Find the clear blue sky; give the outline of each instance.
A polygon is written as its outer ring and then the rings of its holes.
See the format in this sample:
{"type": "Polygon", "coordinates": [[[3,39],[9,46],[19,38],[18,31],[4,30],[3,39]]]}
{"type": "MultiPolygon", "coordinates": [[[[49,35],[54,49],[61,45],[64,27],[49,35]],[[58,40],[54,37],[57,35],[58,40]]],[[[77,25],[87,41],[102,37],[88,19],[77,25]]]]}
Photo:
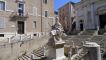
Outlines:
{"type": "Polygon", "coordinates": [[[79,0],[53,0],[55,1],[54,6],[54,10],[56,11],[62,6],[68,2],[70,1],[75,2],[75,3],[81,1],[79,0]]]}

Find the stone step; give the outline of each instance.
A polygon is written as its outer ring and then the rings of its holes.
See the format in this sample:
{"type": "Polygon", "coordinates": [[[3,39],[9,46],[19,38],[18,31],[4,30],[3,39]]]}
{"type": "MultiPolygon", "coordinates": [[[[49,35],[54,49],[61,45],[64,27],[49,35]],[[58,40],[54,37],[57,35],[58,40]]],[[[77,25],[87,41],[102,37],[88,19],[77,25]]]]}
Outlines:
{"type": "Polygon", "coordinates": [[[26,60],[30,60],[31,58],[29,56],[25,55],[23,56],[26,60]]]}
{"type": "Polygon", "coordinates": [[[42,56],[44,56],[44,52],[40,52],[38,53],[32,53],[35,55],[39,57],[42,56]]]}
{"type": "Polygon", "coordinates": [[[45,58],[44,52],[45,53],[44,51],[46,47],[47,50],[47,44],[45,44],[40,47],[34,50],[33,51],[31,55],[32,56],[34,57],[32,58],[39,60],[37,59],[41,59],[45,58]],[[33,54],[34,54],[34,55],[33,56],[33,54]]]}
{"type": "Polygon", "coordinates": [[[96,30],[87,30],[83,31],[80,35],[93,35],[94,34],[96,30]]]}

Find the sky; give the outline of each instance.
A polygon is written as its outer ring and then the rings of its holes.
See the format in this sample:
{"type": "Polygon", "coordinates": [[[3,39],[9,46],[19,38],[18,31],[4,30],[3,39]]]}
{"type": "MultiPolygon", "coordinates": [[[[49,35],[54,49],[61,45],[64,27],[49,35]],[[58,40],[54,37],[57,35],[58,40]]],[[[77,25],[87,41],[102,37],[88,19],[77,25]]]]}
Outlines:
{"type": "Polygon", "coordinates": [[[76,3],[80,1],[81,0],[55,0],[54,7],[55,12],[56,11],[62,6],[68,2],[71,1],[76,3]]]}

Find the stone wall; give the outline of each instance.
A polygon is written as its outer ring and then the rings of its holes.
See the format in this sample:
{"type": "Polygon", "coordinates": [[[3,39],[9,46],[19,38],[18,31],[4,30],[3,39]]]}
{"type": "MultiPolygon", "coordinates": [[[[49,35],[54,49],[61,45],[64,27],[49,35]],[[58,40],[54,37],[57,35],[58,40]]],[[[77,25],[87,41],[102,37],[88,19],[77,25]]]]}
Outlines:
{"type": "Polygon", "coordinates": [[[22,42],[20,42],[12,44],[1,45],[0,48],[0,60],[14,60],[18,58],[20,56],[26,52],[28,53],[26,54],[29,54],[34,50],[40,47],[46,43],[47,41],[47,39],[43,40],[45,39],[40,38],[36,38],[36,39],[28,41],[22,42]]]}

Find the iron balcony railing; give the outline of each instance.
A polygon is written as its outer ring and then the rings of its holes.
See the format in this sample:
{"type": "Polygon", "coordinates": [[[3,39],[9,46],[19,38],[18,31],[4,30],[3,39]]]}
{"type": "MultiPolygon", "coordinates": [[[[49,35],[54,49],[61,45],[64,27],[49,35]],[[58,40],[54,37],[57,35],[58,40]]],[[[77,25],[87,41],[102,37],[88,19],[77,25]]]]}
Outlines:
{"type": "Polygon", "coordinates": [[[15,20],[27,20],[28,17],[28,13],[24,13],[12,12],[12,14],[10,16],[11,19],[9,19],[14,21],[15,20]]]}

